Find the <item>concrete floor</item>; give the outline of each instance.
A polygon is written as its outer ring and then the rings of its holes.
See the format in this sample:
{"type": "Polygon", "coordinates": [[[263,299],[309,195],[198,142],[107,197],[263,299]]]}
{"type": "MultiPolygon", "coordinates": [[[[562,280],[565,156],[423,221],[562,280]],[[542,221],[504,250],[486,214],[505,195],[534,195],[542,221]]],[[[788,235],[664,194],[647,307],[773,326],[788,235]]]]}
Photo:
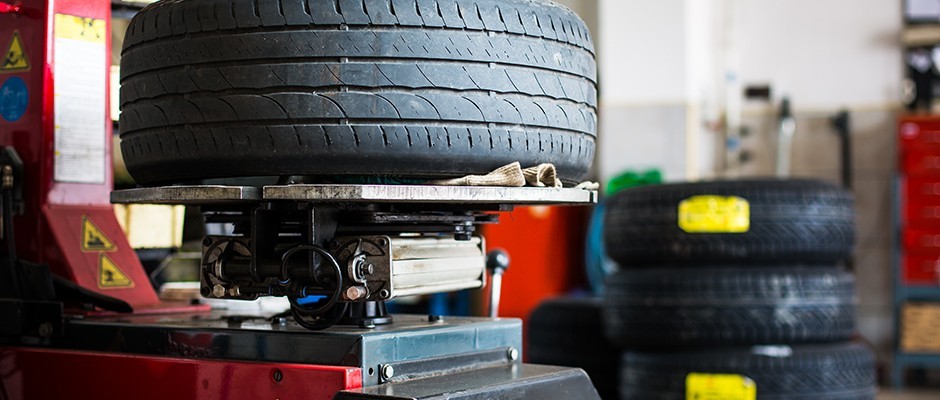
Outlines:
{"type": "Polygon", "coordinates": [[[877,400],[936,400],[940,399],[940,391],[908,391],[900,392],[884,389],[879,394],[877,400]]]}

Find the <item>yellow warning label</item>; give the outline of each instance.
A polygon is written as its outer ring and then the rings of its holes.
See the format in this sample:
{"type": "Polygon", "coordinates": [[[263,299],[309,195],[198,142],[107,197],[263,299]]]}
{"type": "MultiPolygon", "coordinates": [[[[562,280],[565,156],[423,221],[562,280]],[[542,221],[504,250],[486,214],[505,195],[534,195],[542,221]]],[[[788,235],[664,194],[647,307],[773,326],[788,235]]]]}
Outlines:
{"type": "Polygon", "coordinates": [[[26,71],[30,69],[30,64],[25,49],[25,47],[18,31],[14,31],[9,45],[6,50],[2,55],[2,62],[0,62],[0,73],[8,73],[26,71]]]}
{"type": "Polygon", "coordinates": [[[96,19],[64,14],[55,14],[55,38],[60,39],[69,39],[100,43],[105,43],[106,37],[106,22],[102,19],[96,19]]]}
{"type": "Polygon", "coordinates": [[[107,254],[101,253],[99,257],[98,280],[98,286],[103,289],[116,288],[127,288],[134,287],[134,283],[114,262],[107,254]]]}
{"type": "Polygon", "coordinates": [[[686,400],[755,400],[757,396],[757,388],[755,382],[746,376],[730,374],[716,374],[690,373],[686,378],[686,400]]]}
{"type": "Polygon", "coordinates": [[[750,210],[748,201],[740,197],[732,196],[701,195],[691,197],[680,202],[678,212],[678,226],[687,233],[743,233],[748,231],[750,227],[750,210]]]}
{"type": "Polygon", "coordinates": [[[116,250],[116,245],[93,223],[89,217],[83,215],[82,220],[81,251],[85,252],[94,252],[101,251],[110,252],[116,250]]]}

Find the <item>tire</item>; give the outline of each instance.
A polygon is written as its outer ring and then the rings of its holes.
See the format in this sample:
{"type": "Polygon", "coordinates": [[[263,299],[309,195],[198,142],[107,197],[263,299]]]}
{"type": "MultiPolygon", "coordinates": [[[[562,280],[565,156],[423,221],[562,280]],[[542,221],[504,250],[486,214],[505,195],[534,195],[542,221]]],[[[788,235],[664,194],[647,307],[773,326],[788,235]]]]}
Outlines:
{"type": "Polygon", "coordinates": [[[604,337],[602,323],[602,304],[599,298],[559,298],[543,302],[532,313],[529,319],[527,352],[530,363],[566,366],[580,368],[587,372],[601,397],[605,399],[617,399],[620,352],[604,337]]]}
{"type": "Polygon", "coordinates": [[[164,1],[150,5],[135,16],[128,29],[121,62],[121,146],[129,172],[142,185],[225,177],[303,175],[332,176],[385,176],[436,178],[488,172],[510,162],[555,164],[562,181],[577,182],[588,172],[595,152],[596,114],[596,68],[593,45],[584,22],[568,9],[544,0],[192,0],[164,1]]]}
{"type": "Polygon", "coordinates": [[[651,265],[664,262],[673,264],[734,263],[757,265],[797,263],[831,264],[847,258],[853,249],[855,222],[853,197],[843,189],[827,183],[804,180],[752,180],[675,184],[640,187],[622,191],[610,198],[605,223],[605,240],[610,257],[624,267],[651,265]],[[702,195],[735,196],[745,199],[750,206],[749,229],[742,233],[721,233],[685,232],[679,225],[679,206],[685,200],[702,195]]]}
{"type": "Polygon", "coordinates": [[[691,373],[744,375],[755,382],[757,390],[757,400],[874,400],[876,392],[875,361],[873,352],[869,348],[854,342],[836,344],[777,346],[766,346],[708,349],[663,353],[625,353],[623,357],[620,392],[623,400],[641,399],[646,400],[680,400],[686,398],[686,378],[691,373]]]}
{"type": "Polygon", "coordinates": [[[611,341],[625,348],[642,349],[684,346],[738,345],[840,341],[850,338],[855,331],[854,275],[838,268],[799,268],[750,268],[685,268],[640,269],[620,271],[609,279],[605,299],[606,332],[611,341]]]}

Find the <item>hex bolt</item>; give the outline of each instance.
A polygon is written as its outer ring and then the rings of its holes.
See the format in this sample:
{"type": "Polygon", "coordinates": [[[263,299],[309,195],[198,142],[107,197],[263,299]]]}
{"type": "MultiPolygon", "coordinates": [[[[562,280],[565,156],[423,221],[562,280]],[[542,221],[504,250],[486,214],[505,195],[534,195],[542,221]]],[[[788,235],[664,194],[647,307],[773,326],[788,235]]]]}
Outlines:
{"type": "Polygon", "coordinates": [[[237,297],[241,295],[240,290],[238,286],[234,286],[236,287],[231,288],[228,290],[228,294],[233,297],[237,297]]]}
{"type": "Polygon", "coordinates": [[[8,165],[3,165],[2,170],[2,187],[5,189],[9,189],[14,186],[13,177],[13,170],[12,166],[8,165]]]}
{"type": "Polygon", "coordinates": [[[518,350],[512,347],[511,346],[507,352],[508,357],[510,361],[514,361],[518,360],[519,356],[519,354],[518,350]]]}
{"type": "Polygon", "coordinates": [[[54,329],[51,323],[45,322],[39,325],[38,329],[38,333],[40,337],[42,337],[46,338],[52,336],[54,329]]]}
{"type": "Polygon", "coordinates": [[[225,296],[226,292],[226,288],[220,284],[217,284],[213,287],[212,291],[212,295],[217,298],[222,298],[225,296]]]}
{"type": "Polygon", "coordinates": [[[364,298],[368,295],[368,291],[365,287],[357,286],[349,286],[345,292],[345,295],[348,300],[354,301],[359,300],[364,298]]]}
{"type": "Polygon", "coordinates": [[[381,289],[378,293],[379,297],[383,299],[388,299],[390,296],[390,292],[386,289],[381,289]]]}
{"type": "Polygon", "coordinates": [[[360,275],[366,276],[370,275],[374,273],[374,265],[372,264],[367,264],[363,265],[359,265],[359,271],[360,275]]]}
{"type": "Polygon", "coordinates": [[[394,368],[392,365],[386,364],[388,365],[384,365],[381,369],[381,374],[383,379],[387,380],[393,377],[394,375],[394,368]]]}

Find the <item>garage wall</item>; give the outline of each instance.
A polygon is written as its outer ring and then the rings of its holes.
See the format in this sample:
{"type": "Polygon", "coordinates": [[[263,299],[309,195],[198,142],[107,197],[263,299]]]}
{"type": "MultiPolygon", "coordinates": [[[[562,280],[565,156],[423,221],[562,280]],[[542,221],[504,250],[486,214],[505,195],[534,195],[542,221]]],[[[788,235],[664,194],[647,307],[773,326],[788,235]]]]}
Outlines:
{"type": "Polygon", "coordinates": [[[669,181],[717,176],[724,137],[710,128],[722,120],[722,112],[730,103],[726,92],[741,93],[736,85],[769,84],[773,90],[773,103],[743,102],[739,122],[749,133],[740,143],[753,160],[741,165],[734,175],[769,175],[773,172],[776,106],[783,95],[791,96],[798,124],[791,165],[794,175],[839,181],[838,139],[829,124],[829,117],[842,107],[852,112],[855,186],[859,212],[859,244],[857,255],[860,331],[887,356],[893,339],[891,295],[890,181],[895,164],[894,123],[897,114],[902,65],[900,44],[902,0],[792,0],[771,2],[748,0],[597,0],[600,79],[601,83],[599,171],[602,182],[627,169],[661,168],[669,181]]]}
{"type": "MultiPolygon", "coordinates": [[[[860,295],[858,312],[860,333],[877,346],[882,359],[888,362],[893,342],[893,294],[891,270],[891,180],[896,164],[894,125],[899,106],[902,57],[899,42],[902,5],[901,0],[789,0],[785,2],[759,2],[735,1],[736,41],[739,51],[740,78],[743,83],[768,83],[774,90],[776,100],[786,94],[792,100],[798,125],[791,162],[794,175],[839,181],[839,141],[829,122],[831,115],[841,108],[849,109],[852,119],[854,188],[859,216],[856,261],[857,284],[860,295]]],[[[772,150],[775,139],[774,112],[765,105],[745,103],[743,122],[754,135],[742,140],[742,146],[752,152],[755,162],[744,166],[744,174],[765,175],[772,171],[773,159],[772,150]]]]}

